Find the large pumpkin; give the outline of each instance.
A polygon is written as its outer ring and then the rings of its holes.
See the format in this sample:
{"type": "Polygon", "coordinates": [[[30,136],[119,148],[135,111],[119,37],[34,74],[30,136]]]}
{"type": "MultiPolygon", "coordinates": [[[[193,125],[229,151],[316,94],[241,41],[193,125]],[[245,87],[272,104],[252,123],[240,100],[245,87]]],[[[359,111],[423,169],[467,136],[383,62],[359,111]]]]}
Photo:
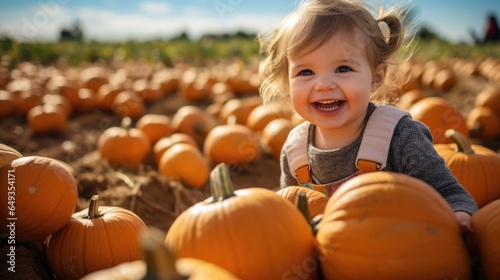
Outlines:
{"type": "Polygon", "coordinates": [[[0,170],[0,180],[2,186],[0,190],[1,198],[0,217],[3,221],[1,229],[2,235],[14,236],[16,242],[29,242],[41,240],[63,227],[70,219],[75,210],[78,197],[78,193],[76,181],[72,174],[59,162],[50,158],[35,156],[16,158],[3,166],[0,170]],[[14,223],[14,227],[7,227],[14,223]]]}
{"type": "Polygon", "coordinates": [[[466,124],[466,119],[456,107],[445,99],[440,97],[426,97],[417,102],[410,107],[409,112],[414,119],[422,122],[427,125],[433,137],[434,144],[443,143],[452,143],[452,141],[444,135],[445,131],[448,129],[453,129],[465,135],[469,135],[469,131],[466,124]]]}
{"type": "Polygon", "coordinates": [[[211,173],[211,184],[214,196],[196,204],[180,214],[168,231],[165,242],[170,249],[176,252],[179,258],[192,257],[213,263],[231,272],[241,279],[289,279],[301,277],[300,279],[315,279],[317,266],[314,256],[314,237],[309,225],[297,208],[274,192],[265,188],[251,187],[237,190],[233,192],[226,164],[218,164],[211,173]]]}
{"type": "Polygon", "coordinates": [[[74,214],[68,224],[46,239],[47,260],[52,271],[58,279],[79,279],[88,273],[112,267],[118,264],[142,259],[143,255],[139,242],[140,235],[148,228],[139,216],[130,211],[120,207],[103,206],[99,207],[99,195],[94,195],[90,202],[89,208],[74,214]]]}
{"type": "Polygon", "coordinates": [[[178,259],[164,244],[164,233],[154,227],[149,227],[149,231],[142,235],[140,239],[141,246],[144,254],[144,260],[123,263],[113,267],[91,273],[82,278],[82,280],[130,280],[153,279],[185,280],[190,279],[200,279],[234,280],[239,279],[225,270],[213,264],[200,260],[192,258],[188,258],[178,259]]]}
{"type": "Polygon", "coordinates": [[[497,199],[477,211],[472,217],[472,223],[474,231],[472,235],[472,246],[479,256],[482,274],[483,279],[487,280],[500,279],[500,238],[499,240],[500,232],[500,199],[497,199]]]}
{"type": "Polygon", "coordinates": [[[481,207],[492,201],[500,198],[500,156],[492,150],[480,145],[471,145],[467,138],[458,132],[453,130],[448,130],[445,134],[456,143],[452,144],[435,144],[434,146],[437,152],[444,160],[449,169],[463,187],[472,195],[479,207],[481,207]]]}
{"type": "Polygon", "coordinates": [[[452,209],[442,197],[431,187],[422,181],[403,174],[380,171],[359,175],[345,182],[330,198],[318,227],[316,238],[318,243],[320,260],[325,279],[470,279],[469,256],[460,235],[459,227],[452,209]]]}

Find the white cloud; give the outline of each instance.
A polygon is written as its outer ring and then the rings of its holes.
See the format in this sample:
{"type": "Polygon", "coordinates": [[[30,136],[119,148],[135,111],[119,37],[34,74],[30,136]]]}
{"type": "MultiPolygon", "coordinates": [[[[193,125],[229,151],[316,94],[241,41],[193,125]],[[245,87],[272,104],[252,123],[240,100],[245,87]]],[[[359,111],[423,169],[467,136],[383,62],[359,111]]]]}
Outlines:
{"type": "Polygon", "coordinates": [[[150,1],[144,1],[139,4],[139,9],[143,12],[151,14],[165,14],[169,13],[172,9],[171,5],[167,3],[150,1]]]}

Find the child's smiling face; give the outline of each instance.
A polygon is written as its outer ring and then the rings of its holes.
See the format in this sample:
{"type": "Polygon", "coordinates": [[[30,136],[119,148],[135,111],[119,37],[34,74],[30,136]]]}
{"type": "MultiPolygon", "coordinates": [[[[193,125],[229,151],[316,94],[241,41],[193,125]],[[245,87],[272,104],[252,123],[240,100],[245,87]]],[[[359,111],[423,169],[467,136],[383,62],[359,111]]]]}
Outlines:
{"type": "Polygon", "coordinates": [[[289,75],[290,95],[293,107],[303,118],[314,124],[320,129],[328,130],[361,125],[366,112],[371,93],[377,89],[382,84],[386,69],[382,66],[373,71],[369,63],[364,42],[355,36],[346,32],[337,32],[333,37],[312,51],[306,50],[300,52],[289,57],[289,75]]]}

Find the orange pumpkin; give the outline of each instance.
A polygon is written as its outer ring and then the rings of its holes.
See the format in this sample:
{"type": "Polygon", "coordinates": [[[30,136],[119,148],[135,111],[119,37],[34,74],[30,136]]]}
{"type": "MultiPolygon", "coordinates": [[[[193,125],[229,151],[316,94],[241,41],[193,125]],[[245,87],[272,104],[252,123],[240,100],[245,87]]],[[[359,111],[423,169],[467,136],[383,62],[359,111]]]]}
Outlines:
{"type": "Polygon", "coordinates": [[[497,153],[490,149],[480,145],[471,145],[467,138],[462,134],[453,130],[447,130],[446,135],[455,142],[452,144],[438,144],[434,145],[437,152],[444,160],[449,169],[459,182],[474,198],[480,208],[492,201],[500,198],[500,157],[497,153]]]}
{"type": "Polygon", "coordinates": [[[491,202],[476,212],[472,217],[472,224],[474,231],[472,234],[471,243],[473,249],[477,254],[480,261],[482,278],[478,278],[487,280],[500,279],[500,241],[498,237],[500,236],[500,199],[491,202]]]}
{"type": "Polygon", "coordinates": [[[44,133],[57,131],[62,131],[66,129],[67,125],[67,112],[61,107],[57,105],[51,104],[47,104],[34,107],[28,112],[27,117],[29,127],[33,133],[44,133]]]}
{"type": "Polygon", "coordinates": [[[77,105],[74,107],[80,112],[89,112],[97,108],[97,102],[95,96],[95,95],[90,89],[84,88],[82,88],[78,90],[77,95],[75,98],[77,101],[77,105]]]}
{"type": "Polygon", "coordinates": [[[111,108],[114,113],[118,116],[123,118],[124,117],[130,117],[134,119],[138,119],[143,115],[144,109],[144,103],[140,96],[136,94],[136,93],[132,91],[124,90],[116,95],[113,101],[111,108]]]}
{"type": "Polygon", "coordinates": [[[198,148],[190,144],[184,143],[177,143],[165,151],[161,157],[158,166],[159,172],[173,180],[181,181],[194,188],[201,189],[208,180],[210,170],[208,162],[198,148]]]}
{"type": "Polygon", "coordinates": [[[185,105],[177,110],[172,119],[172,125],[176,132],[183,133],[187,134],[194,138],[198,143],[203,143],[209,131],[214,128],[216,124],[214,119],[207,113],[200,108],[193,105],[185,105]]]}
{"type": "Polygon", "coordinates": [[[159,140],[164,137],[169,136],[174,133],[174,129],[172,126],[170,117],[165,115],[157,114],[146,114],[139,118],[136,124],[136,128],[142,130],[149,139],[152,144],[154,144],[159,140]]]}
{"type": "Polygon", "coordinates": [[[308,209],[311,217],[315,217],[323,213],[328,200],[330,198],[321,192],[305,187],[297,186],[289,186],[285,188],[282,188],[275,193],[284,198],[294,204],[296,204],[297,199],[299,192],[305,192],[307,200],[308,209]]]}
{"type": "Polygon", "coordinates": [[[115,84],[111,84],[109,83],[101,86],[97,92],[95,94],[95,99],[97,104],[99,108],[105,111],[112,111],[113,107],[113,103],[116,97],[123,89],[119,86],[115,84]]]}
{"type": "Polygon", "coordinates": [[[151,144],[147,136],[140,130],[136,128],[130,128],[131,121],[130,118],[124,118],[122,122],[122,127],[111,127],[105,130],[99,137],[97,146],[102,158],[106,160],[111,164],[117,166],[127,166],[135,168],[144,161],[151,151],[151,144]]]}
{"type": "Polygon", "coordinates": [[[46,243],[47,260],[53,274],[59,279],[79,279],[85,275],[95,271],[112,267],[125,262],[140,260],[143,256],[139,241],[139,237],[143,232],[147,231],[147,227],[140,217],[130,211],[120,207],[99,206],[99,195],[94,195],[90,201],[89,208],[76,213],[72,217],[64,227],[47,238],[46,243]]]}
{"type": "Polygon", "coordinates": [[[14,115],[16,113],[19,101],[17,95],[11,93],[11,92],[3,90],[0,90],[0,118],[2,118],[14,115]]]}
{"type": "Polygon", "coordinates": [[[420,89],[415,89],[403,93],[400,97],[397,104],[397,107],[403,110],[404,110],[408,111],[415,103],[427,97],[426,93],[422,90],[420,89]]]}
{"type": "Polygon", "coordinates": [[[6,164],[16,159],[23,157],[23,155],[15,149],[7,145],[0,143],[0,168],[6,164]]]}
{"type": "Polygon", "coordinates": [[[0,178],[5,186],[0,188],[1,202],[4,207],[0,207],[0,216],[3,221],[1,229],[2,233],[10,237],[14,233],[16,242],[30,242],[42,240],[68,223],[75,209],[78,197],[78,193],[76,181],[72,174],[59,162],[50,158],[35,156],[19,157],[4,165],[0,170],[0,178]],[[15,223],[15,228],[6,227],[11,223],[15,223]]]}
{"type": "Polygon", "coordinates": [[[500,87],[497,85],[491,85],[486,87],[480,92],[479,92],[475,99],[475,104],[474,102],[475,107],[484,107],[489,108],[495,112],[500,119],[500,87]]]}
{"type": "Polygon", "coordinates": [[[236,280],[237,278],[232,274],[213,264],[200,260],[192,258],[186,258],[178,259],[174,255],[164,244],[164,233],[154,227],[148,227],[149,231],[142,235],[140,239],[141,246],[144,254],[144,260],[139,260],[120,264],[111,268],[106,269],[91,273],[82,278],[82,280],[139,280],[148,278],[177,280],[198,279],[236,280]]]}
{"type": "Polygon", "coordinates": [[[211,173],[212,197],[198,203],[181,213],[173,223],[168,232],[165,241],[167,247],[177,253],[178,258],[195,258],[216,264],[242,279],[317,279],[317,264],[314,258],[314,237],[309,225],[297,208],[271,190],[259,187],[253,187],[245,188],[234,191],[232,185],[227,164],[218,164],[211,173]]]}
{"type": "Polygon", "coordinates": [[[345,182],[330,198],[327,204],[316,235],[322,269],[326,279],[469,279],[471,275],[468,253],[461,238],[459,227],[452,209],[437,191],[422,181],[404,174],[380,171],[359,175],[345,182]]]}
{"type": "Polygon", "coordinates": [[[217,126],[208,133],[203,146],[203,153],[214,163],[242,164],[254,161],[260,154],[260,143],[254,132],[246,126],[238,124],[227,124],[217,126]]]}
{"type": "Polygon", "coordinates": [[[55,105],[61,107],[68,117],[70,116],[73,111],[73,105],[70,103],[69,99],[62,95],[56,94],[47,94],[42,97],[41,103],[42,105],[47,104],[55,105]]]}
{"type": "Polygon", "coordinates": [[[500,113],[498,116],[491,108],[485,107],[474,107],[468,114],[466,118],[468,128],[471,134],[471,137],[478,138],[489,139],[494,138],[500,135],[500,113]]]}
{"type": "Polygon", "coordinates": [[[281,155],[281,151],[284,144],[290,132],[294,127],[292,123],[289,119],[282,118],[278,118],[271,121],[265,126],[261,133],[261,142],[265,150],[270,154],[276,159],[279,160],[281,155]]]}
{"type": "Polygon", "coordinates": [[[455,106],[443,98],[439,97],[427,97],[417,102],[412,106],[410,107],[409,112],[414,119],[422,122],[427,125],[432,135],[435,144],[446,143],[452,143],[452,141],[444,135],[445,131],[448,129],[453,129],[465,135],[469,135],[469,131],[467,127],[465,118],[455,106]]]}
{"type": "Polygon", "coordinates": [[[228,101],[223,105],[220,111],[219,116],[219,121],[224,124],[228,122],[228,118],[232,115],[236,117],[235,122],[239,124],[246,124],[248,117],[254,108],[255,109],[260,103],[260,96],[251,96],[253,97],[241,98],[235,98],[228,101]]]}
{"type": "Polygon", "coordinates": [[[186,143],[191,145],[194,147],[198,148],[198,145],[194,138],[188,135],[189,134],[179,133],[173,133],[173,134],[167,137],[165,137],[156,142],[153,147],[153,151],[155,162],[158,164],[160,161],[161,157],[166,150],[167,150],[175,144],[180,143],[186,143]]]}
{"type": "Polygon", "coordinates": [[[284,111],[282,104],[277,102],[275,103],[261,104],[253,109],[247,118],[246,125],[254,131],[258,132],[262,131],[267,124],[271,121],[278,118],[291,118],[291,112],[284,111]]]}

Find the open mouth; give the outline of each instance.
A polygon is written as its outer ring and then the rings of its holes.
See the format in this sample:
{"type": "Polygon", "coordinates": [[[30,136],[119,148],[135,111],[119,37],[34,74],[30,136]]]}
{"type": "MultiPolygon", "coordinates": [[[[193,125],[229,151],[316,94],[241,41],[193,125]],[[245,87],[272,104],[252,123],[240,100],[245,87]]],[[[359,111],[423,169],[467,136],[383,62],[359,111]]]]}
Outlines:
{"type": "Polygon", "coordinates": [[[337,109],[345,103],[345,101],[343,100],[326,100],[324,101],[319,101],[315,102],[316,107],[320,110],[323,111],[333,111],[337,109]]]}

